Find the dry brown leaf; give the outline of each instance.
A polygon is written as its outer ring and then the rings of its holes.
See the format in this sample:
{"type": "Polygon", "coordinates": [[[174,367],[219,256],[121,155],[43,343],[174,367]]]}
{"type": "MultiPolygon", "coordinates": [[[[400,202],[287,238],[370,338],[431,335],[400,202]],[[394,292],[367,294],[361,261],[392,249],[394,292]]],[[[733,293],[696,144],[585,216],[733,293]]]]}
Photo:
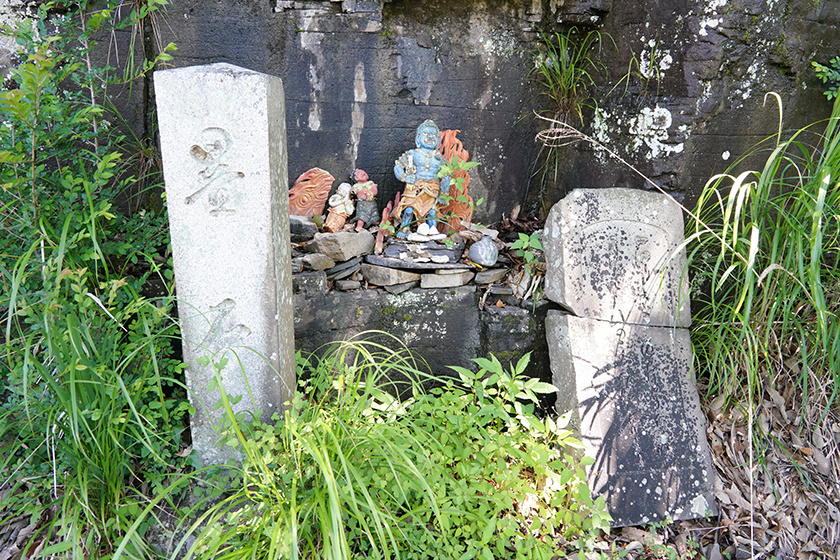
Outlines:
{"type": "Polygon", "coordinates": [[[709,410],[713,417],[713,420],[719,418],[727,398],[722,394],[717,397],[710,402],[709,406],[709,410]]]}
{"type": "Polygon", "coordinates": [[[774,405],[783,411],[785,408],[785,400],[780,393],[775,390],[772,386],[767,385],[765,388],[766,391],[770,397],[774,405]]]}
{"type": "Polygon", "coordinates": [[[735,541],[741,546],[738,548],[743,548],[749,550],[753,548],[758,552],[763,552],[764,548],[757,542],[745,536],[735,535],[735,541]]]}
{"type": "Polygon", "coordinates": [[[641,542],[637,541],[630,541],[624,548],[625,551],[631,552],[636,550],[640,550],[643,548],[643,544],[641,542]]]}
{"type": "Polygon", "coordinates": [[[802,527],[795,532],[796,538],[801,542],[807,543],[810,537],[810,531],[806,527],[802,527]]]}
{"type": "Polygon", "coordinates": [[[789,533],[795,533],[794,528],[790,516],[784,516],[779,519],[779,524],[783,529],[789,533]]]}
{"type": "Polygon", "coordinates": [[[747,512],[751,510],[750,504],[734,486],[729,489],[726,492],[730,499],[730,502],[738,506],[747,512]]]}
{"type": "Polygon", "coordinates": [[[770,429],[769,420],[767,415],[763,409],[762,412],[758,416],[757,420],[759,428],[761,429],[762,433],[769,433],[770,429]]]}
{"type": "Polygon", "coordinates": [[[621,532],[622,536],[631,541],[638,541],[643,543],[650,542],[661,545],[663,542],[662,538],[654,532],[649,532],[633,527],[624,527],[621,532]]]}
{"type": "Polygon", "coordinates": [[[706,551],[706,555],[709,560],[723,560],[721,552],[719,543],[715,543],[706,551]]]}
{"type": "Polygon", "coordinates": [[[836,522],[840,522],[840,509],[834,505],[829,502],[826,506],[830,517],[836,522]]]}
{"type": "Polygon", "coordinates": [[[793,356],[785,360],[784,364],[787,369],[791,371],[794,376],[798,376],[801,370],[799,363],[799,356],[793,356]]]}
{"type": "Polygon", "coordinates": [[[820,553],[823,549],[813,539],[804,546],[802,550],[808,552],[820,553]]]}
{"type": "Polygon", "coordinates": [[[183,457],[181,458],[187,457],[191,454],[192,450],[192,446],[191,445],[186,447],[180,451],[176,454],[179,457],[183,457]]]}
{"type": "Polygon", "coordinates": [[[814,459],[817,467],[818,471],[825,476],[831,476],[831,464],[824,454],[817,448],[813,448],[812,453],[814,459]]]}
{"type": "Polygon", "coordinates": [[[684,557],[687,553],[687,541],[685,533],[681,532],[676,537],[675,543],[677,551],[680,557],[684,557]]]}

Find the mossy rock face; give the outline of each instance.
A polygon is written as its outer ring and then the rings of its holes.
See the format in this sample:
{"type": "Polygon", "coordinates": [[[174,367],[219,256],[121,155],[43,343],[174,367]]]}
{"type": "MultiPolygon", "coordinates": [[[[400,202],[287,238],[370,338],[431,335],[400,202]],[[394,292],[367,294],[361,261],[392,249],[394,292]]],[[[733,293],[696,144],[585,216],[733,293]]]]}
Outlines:
{"type": "Polygon", "coordinates": [[[533,352],[528,374],[550,381],[544,332],[545,303],[525,308],[510,306],[503,308],[492,306],[479,310],[478,304],[480,296],[472,285],[454,289],[414,289],[399,295],[392,295],[381,289],[326,293],[317,298],[295,294],[295,339],[297,350],[319,353],[328,342],[346,339],[364,331],[382,331],[401,340],[427,362],[431,371],[445,375],[453,375],[449,366],[459,366],[475,370],[473,359],[495,354],[506,367],[511,363],[516,364],[525,353],[533,352]]]}
{"type": "Polygon", "coordinates": [[[332,292],[319,298],[295,297],[296,348],[315,353],[327,343],[348,338],[365,331],[381,331],[402,340],[407,346],[428,362],[431,371],[451,376],[450,364],[472,368],[472,360],[481,355],[481,339],[476,292],[472,285],[453,289],[416,289],[395,296],[379,289],[350,292],[332,292]]]}

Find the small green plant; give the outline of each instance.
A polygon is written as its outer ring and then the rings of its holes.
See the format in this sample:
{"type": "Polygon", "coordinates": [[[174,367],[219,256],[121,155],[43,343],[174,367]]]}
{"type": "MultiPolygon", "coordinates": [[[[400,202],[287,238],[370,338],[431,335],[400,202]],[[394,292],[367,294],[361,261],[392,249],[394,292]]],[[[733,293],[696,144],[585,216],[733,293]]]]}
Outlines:
{"type": "Polygon", "coordinates": [[[521,232],[518,235],[518,239],[511,244],[510,248],[516,256],[523,260],[524,266],[532,272],[536,265],[539,256],[537,252],[541,252],[543,248],[540,238],[540,232],[536,231],[528,235],[521,232]]]}
{"type": "Polygon", "coordinates": [[[836,56],[829,61],[828,65],[824,65],[812,60],[811,64],[817,76],[823,83],[827,85],[827,89],[824,93],[829,100],[836,98],[838,94],[838,88],[840,88],[840,56],[836,56]]]}
{"type": "Polygon", "coordinates": [[[469,170],[479,165],[479,162],[471,161],[459,161],[454,155],[452,160],[443,164],[437,176],[439,179],[448,176],[452,177],[452,181],[458,190],[462,189],[466,180],[462,175],[457,173],[459,171],[469,172],[469,170]]]}
{"type": "MultiPolygon", "coordinates": [[[[548,115],[553,119],[565,122],[576,116],[583,123],[584,111],[597,109],[597,102],[592,92],[599,76],[606,73],[606,66],[599,60],[605,35],[596,30],[585,31],[573,26],[565,32],[541,33],[541,43],[529,52],[534,65],[531,72],[549,100],[548,109],[536,112],[541,115],[548,115]]],[[[539,182],[539,200],[544,201],[549,186],[557,184],[564,161],[558,148],[543,145],[535,162],[533,175],[539,182]]],[[[605,36],[611,41],[611,36],[605,36]]]]}
{"type": "Polygon", "coordinates": [[[458,160],[457,156],[453,156],[451,161],[443,164],[437,176],[439,180],[447,176],[451,177],[449,194],[441,194],[439,198],[445,206],[454,200],[463,205],[467,205],[472,208],[479,206],[483,203],[483,197],[477,201],[473,201],[465,191],[465,186],[468,182],[468,175],[469,171],[481,163],[473,161],[462,161],[458,160]]]}
{"type": "Polygon", "coordinates": [[[616,84],[612,91],[620,87],[624,82],[624,96],[628,93],[632,80],[638,84],[638,95],[645,98],[651,91],[651,85],[655,83],[655,91],[654,96],[658,96],[659,90],[663,76],[663,67],[668,61],[668,54],[660,48],[660,42],[658,37],[648,41],[637,57],[636,52],[631,52],[626,73],[616,84]]]}

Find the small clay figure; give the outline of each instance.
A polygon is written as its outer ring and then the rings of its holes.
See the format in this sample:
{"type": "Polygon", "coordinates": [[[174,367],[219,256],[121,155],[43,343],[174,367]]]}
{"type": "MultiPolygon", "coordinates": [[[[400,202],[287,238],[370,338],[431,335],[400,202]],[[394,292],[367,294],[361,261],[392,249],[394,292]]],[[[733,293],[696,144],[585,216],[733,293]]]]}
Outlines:
{"type": "Polygon", "coordinates": [[[406,183],[402,198],[392,215],[399,223],[398,238],[403,239],[407,237],[408,227],[414,219],[421,223],[417,231],[423,235],[438,235],[437,224],[438,208],[444,204],[440,194],[446,195],[449,193],[450,177],[446,176],[439,180],[438,174],[445,160],[437,149],[440,141],[440,130],[432,120],[426,120],[418,126],[415,138],[416,148],[403,153],[395,162],[394,172],[397,179],[406,183]]]}
{"type": "Polygon", "coordinates": [[[319,168],[314,168],[307,171],[298,177],[289,193],[289,208],[290,214],[311,217],[322,214],[330,191],[335,179],[331,174],[319,168]]]}
{"type": "Polygon", "coordinates": [[[324,229],[328,232],[337,232],[342,229],[348,217],[354,213],[354,205],[351,197],[352,189],[350,183],[341,183],[336,193],[329,197],[329,213],[324,225],[324,229]]]}
{"type": "Polygon", "coordinates": [[[364,227],[368,227],[378,222],[379,218],[375,197],[378,192],[378,188],[376,184],[370,180],[366,172],[360,169],[356,169],[353,174],[353,178],[356,182],[351,189],[357,198],[356,205],[356,229],[360,230],[364,227]]]}

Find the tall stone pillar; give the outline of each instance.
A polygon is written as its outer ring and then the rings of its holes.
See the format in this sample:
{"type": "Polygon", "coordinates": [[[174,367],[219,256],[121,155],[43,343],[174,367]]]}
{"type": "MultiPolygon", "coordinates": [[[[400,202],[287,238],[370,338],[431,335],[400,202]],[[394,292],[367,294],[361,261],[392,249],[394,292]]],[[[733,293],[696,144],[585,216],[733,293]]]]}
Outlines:
{"type": "Polygon", "coordinates": [[[202,464],[219,464],[237,455],[220,437],[224,424],[224,410],[215,406],[220,397],[215,377],[234,403],[235,412],[259,412],[265,419],[282,410],[283,404],[291,399],[295,384],[295,372],[284,91],[281,79],[223,63],[155,72],[154,77],[182,338],[188,388],[195,413],[191,418],[193,445],[202,464]]]}
{"type": "Polygon", "coordinates": [[[615,526],[702,517],[716,513],[714,498],[714,472],[692,368],[692,353],[688,329],[691,321],[688,294],[681,209],[671,198],[655,193],[620,188],[614,189],[577,189],[555,205],[548,216],[543,241],[548,269],[545,296],[562,305],[571,312],[548,311],[546,329],[553,380],[559,391],[557,405],[559,412],[572,412],[573,421],[594,464],[589,467],[588,480],[594,494],[604,496],[615,526]]]}

